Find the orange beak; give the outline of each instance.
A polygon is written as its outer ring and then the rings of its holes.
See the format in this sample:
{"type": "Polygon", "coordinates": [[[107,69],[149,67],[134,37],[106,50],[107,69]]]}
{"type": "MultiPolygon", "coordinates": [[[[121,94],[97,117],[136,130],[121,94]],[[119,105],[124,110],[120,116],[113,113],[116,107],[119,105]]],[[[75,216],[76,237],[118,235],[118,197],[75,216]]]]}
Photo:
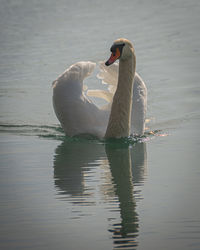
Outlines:
{"type": "Polygon", "coordinates": [[[108,66],[114,63],[120,56],[121,55],[120,52],[119,48],[116,48],[116,52],[114,53],[113,51],[110,57],[106,63],[104,64],[107,66],[108,66]]]}

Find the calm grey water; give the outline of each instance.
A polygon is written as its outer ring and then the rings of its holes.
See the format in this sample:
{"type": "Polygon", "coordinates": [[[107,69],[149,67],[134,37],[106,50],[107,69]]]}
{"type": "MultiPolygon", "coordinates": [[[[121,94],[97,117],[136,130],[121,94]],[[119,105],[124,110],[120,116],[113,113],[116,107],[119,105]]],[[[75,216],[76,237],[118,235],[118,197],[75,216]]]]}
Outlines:
{"type": "MultiPolygon", "coordinates": [[[[200,166],[199,161],[200,143],[199,139],[200,103],[200,51],[199,47],[200,35],[200,2],[196,0],[144,1],[128,0],[124,1],[114,0],[109,1],[39,0],[30,1],[22,0],[0,0],[0,224],[0,249],[68,249],[142,249],[200,249],[200,166]],[[96,62],[107,59],[110,53],[109,49],[113,41],[120,37],[125,37],[134,42],[137,59],[137,72],[143,77],[148,89],[148,109],[147,118],[150,120],[145,138],[138,143],[113,142],[107,143],[91,140],[65,138],[53,111],[51,98],[52,94],[51,83],[61,73],[74,62],[82,60],[90,60],[96,62]],[[156,130],[160,131],[153,135],[148,132],[156,130]]],[[[99,88],[99,82],[94,76],[87,80],[88,87],[99,88]]]]}

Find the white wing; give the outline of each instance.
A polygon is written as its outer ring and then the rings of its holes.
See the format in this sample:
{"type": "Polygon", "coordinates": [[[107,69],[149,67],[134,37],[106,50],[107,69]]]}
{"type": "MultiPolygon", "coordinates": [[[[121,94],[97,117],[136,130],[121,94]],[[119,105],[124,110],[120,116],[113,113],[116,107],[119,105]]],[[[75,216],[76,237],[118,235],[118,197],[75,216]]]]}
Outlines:
{"type": "Polygon", "coordinates": [[[90,75],[93,71],[96,65],[95,63],[89,62],[79,62],[69,67],[62,75],[60,75],[53,83],[53,103],[55,112],[64,130],[67,135],[72,136],[80,134],[91,134],[95,135],[99,137],[103,137],[105,133],[106,127],[108,120],[108,111],[100,109],[91,101],[85,95],[83,91],[83,82],[84,78],[90,75]]]}
{"type": "MultiPolygon", "coordinates": [[[[145,125],[145,120],[147,104],[147,90],[144,82],[137,72],[136,74],[135,72],[133,91],[132,109],[131,120],[131,133],[134,135],[141,135],[144,133],[145,125]]],[[[117,87],[118,75],[118,70],[119,64],[115,63],[107,67],[104,62],[100,62],[99,64],[100,68],[100,73],[96,76],[103,81],[101,82],[107,84],[108,84],[108,89],[107,91],[97,90],[88,90],[87,93],[88,96],[92,96],[102,98],[109,102],[107,108],[110,109],[111,107],[113,97],[117,87]]]]}
{"type": "Polygon", "coordinates": [[[132,134],[138,135],[142,135],[144,132],[145,127],[145,123],[147,104],[147,89],[144,82],[140,76],[136,73],[134,79],[133,93],[132,108],[131,120],[132,134]]]}

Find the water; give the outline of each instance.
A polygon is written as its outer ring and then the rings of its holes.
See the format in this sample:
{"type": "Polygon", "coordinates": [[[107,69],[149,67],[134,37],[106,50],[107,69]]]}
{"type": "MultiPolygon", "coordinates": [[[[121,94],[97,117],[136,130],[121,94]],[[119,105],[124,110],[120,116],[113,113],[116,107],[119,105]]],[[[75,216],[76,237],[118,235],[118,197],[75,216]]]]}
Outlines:
{"type": "MultiPolygon", "coordinates": [[[[0,19],[0,143],[0,224],[0,249],[149,249],[200,249],[200,196],[199,139],[200,99],[199,76],[200,57],[199,42],[200,38],[199,25],[200,4],[198,0],[188,1],[184,0],[168,1],[75,1],[65,0],[51,1],[0,0],[0,19]],[[137,59],[137,72],[143,77],[148,89],[148,109],[147,118],[150,120],[145,137],[137,141],[108,142],[75,138],[66,138],[55,117],[52,106],[52,95],[51,82],[70,65],[76,61],[85,60],[98,61],[107,59],[112,41],[120,37],[125,37],[134,42],[137,59]]],[[[99,83],[93,75],[87,82],[89,87],[99,88],[99,83]]]]}

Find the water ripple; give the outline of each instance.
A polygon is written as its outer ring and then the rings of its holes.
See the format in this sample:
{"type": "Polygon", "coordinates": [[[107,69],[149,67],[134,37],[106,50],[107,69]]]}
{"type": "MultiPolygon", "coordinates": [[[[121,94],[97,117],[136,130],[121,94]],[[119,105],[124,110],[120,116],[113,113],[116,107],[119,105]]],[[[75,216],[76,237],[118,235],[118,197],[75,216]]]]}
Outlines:
{"type": "Polygon", "coordinates": [[[89,140],[95,142],[106,144],[112,144],[131,145],[140,142],[146,142],[150,140],[155,136],[166,136],[169,134],[165,133],[161,133],[163,132],[160,130],[148,131],[147,130],[143,136],[131,136],[127,138],[114,139],[99,139],[94,136],[87,134],[80,135],[72,137],[70,137],[66,136],[62,128],[58,125],[42,125],[22,124],[0,124],[0,133],[5,133],[21,135],[30,136],[37,136],[43,138],[62,141],[66,140],[73,141],[80,141],[89,140]]]}

